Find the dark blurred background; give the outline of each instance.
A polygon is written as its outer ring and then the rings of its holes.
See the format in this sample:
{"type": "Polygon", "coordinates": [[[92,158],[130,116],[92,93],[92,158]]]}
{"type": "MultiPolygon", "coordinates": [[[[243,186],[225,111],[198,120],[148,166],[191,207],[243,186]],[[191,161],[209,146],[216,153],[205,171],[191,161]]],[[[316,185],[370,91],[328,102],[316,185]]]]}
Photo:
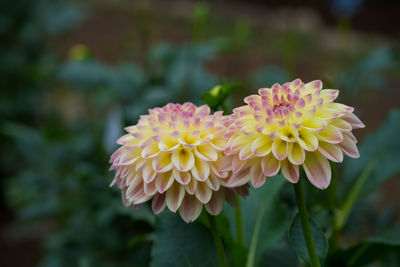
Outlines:
{"type": "MultiPolygon", "coordinates": [[[[393,108],[399,108],[400,86],[400,35],[399,26],[400,2],[395,0],[269,1],[185,1],[171,0],[167,1],[91,0],[83,1],[53,0],[5,0],[0,2],[0,113],[1,177],[0,250],[1,266],[146,266],[149,262],[151,243],[142,238],[153,232],[157,221],[147,206],[137,212],[123,207],[117,190],[107,188],[114,174],[108,171],[108,158],[116,147],[115,140],[122,134],[124,126],[132,124],[149,108],[171,102],[191,101],[202,105],[199,95],[225,80],[242,83],[244,87],[229,98],[230,107],[241,105],[243,96],[256,92],[257,88],[270,86],[275,82],[284,82],[298,77],[305,81],[321,79],[327,88],[340,88],[340,101],[355,107],[355,112],[368,126],[355,132],[360,141],[376,130],[393,108]]],[[[390,179],[398,173],[398,151],[396,146],[392,159],[397,162],[379,179],[380,190],[365,194],[352,221],[361,227],[347,229],[347,235],[339,241],[345,245],[379,227],[383,228],[400,222],[400,179],[390,179]]],[[[346,185],[346,171],[341,179],[346,185]]],[[[392,125],[400,123],[392,117],[392,125]]]]}

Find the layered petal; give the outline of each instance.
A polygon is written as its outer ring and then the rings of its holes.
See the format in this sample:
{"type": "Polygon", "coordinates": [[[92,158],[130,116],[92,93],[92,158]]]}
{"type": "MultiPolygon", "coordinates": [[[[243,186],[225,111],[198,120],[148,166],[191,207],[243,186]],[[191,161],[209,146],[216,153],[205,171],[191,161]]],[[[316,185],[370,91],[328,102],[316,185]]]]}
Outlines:
{"type": "Polygon", "coordinates": [[[323,155],[316,151],[312,153],[307,152],[306,159],[303,165],[303,167],[310,182],[316,187],[321,189],[325,189],[329,186],[331,178],[331,170],[329,162],[323,155]]]}

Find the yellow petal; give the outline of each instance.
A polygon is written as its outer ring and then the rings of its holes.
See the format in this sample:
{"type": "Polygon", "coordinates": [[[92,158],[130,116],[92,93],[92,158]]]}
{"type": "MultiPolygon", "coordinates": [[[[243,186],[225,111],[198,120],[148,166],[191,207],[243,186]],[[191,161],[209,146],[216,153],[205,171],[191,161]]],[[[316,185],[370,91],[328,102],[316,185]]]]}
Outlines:
{"type": "Polygon", "coordinates": [[[160,152],[157,157],[154,158],[152,162],[152,166],[155,172],[166,172],[172,169],[173,164],[172,163],[171,158],[171,154],[168,152],[160,152]]]}
{"type": "Polygon", "coordinates": [[[173,165],[180,171],[185,172],[191,170],[193,167],[195,162],[193,153],[188,148],[184,147],[182,147],[175,149],[172,153],[172,157],[171,157],[173,165]]]}
{"type": "Polygon", "coordinates": [[[195,147],[194,149],[196,156],[203,160],[208,161],[216,161],[218,157],[218,155],[216,151],[210,144],[205,143],[195,147]]]}
{"type": "Polygon", "coordinates": [[[319,139],[329,143],[335,144],[339,143],[343,141],[343,136],[340,130],[334,126],[333,126],[329,124],[324,130],[319,133],[318,134],[319,139]]]}
{"type": "Polygon", "coordinates": [[[261,135],[254,140],[251,146],[251,150],[254,155],[258,157],[262,157],[266,155],[271,152],[273,140],[267,136],[263,135],[261,135]]]}
{"type": "Polygon", "coordinates": [[[286,126],[284,127],[279,129],[278,134],[281,139],[288,142],[295,142],[298,138],[298,131],[292,127],[286,126]]]}
{"type": "Polygon", "coordinates": [[[272,148],[272,152],[273,154],[277,159],[281,160],[285,159],[288,153],[288,144],[287,142],[280,139],[281,138],[276,138],[273,143],[272,148]]]}
{"type": "Polygon", "coordinates": [[[314,151],[317,149],[318,145],[318,139],[314,133],[313,132],[302,129],[299,132],[299,141],[298,141],[302,148],[308,151],[314,151]]]}
{"type": "Polygon", "coordinates": [[[160,140],[158,144],[161,151],[171,151],[175,149],[179,146],[179,143],[176,137],[174,137],[169,134],[165,134],[160,137],[160,140]]]}
{"type": "Polygon", "coordinates": [[[332,125],[338,128],[342,131],[350,131],[352,130],[352,126],[346,121],[342,119],[337,119],[333,121],[332,120],[331,125],[332,125]]]}
{"type": "Polygon", "coordinates": [[[318,132],[323,130],[327,125],[326,121],[324,119],[316,117],[311,117],[313,118],[303,121],[301,127],[311,131],[318,132]]]}
{"type": "Polygon", "coordinates": [[[305,152],[301,146],[297,143],[292,143],[291,145],[290,143],[289,150],[288,159],[292,164],[296,165],[300,165],[304,162],[305,156],[305,152]]]}
{"type": "Polygon", "coordinates": [[[245,146],[250,142],[251,142],[251,138],[245,135],[239,135],[239,136],[234,138],[230,144],[230,147],[232,151],[237,151],[241,149],[245,146]]]}
{"type": "Polygon", "coordinates": [[[251,149],[251,143],[249,143],[241,149],[239,153],[239,156],[240,160],[246,160],[250,159],[253,155],[251,149]]]}
{"type": "Polygon", "coordinates": [[[191,172],[194,178],[200,181],[205,181],[208,177],[210,173],[210,167],[208,163],[196,157],[195,160],[195,164],[193,168],[192,167],[191,172]]]}
{"type": "Polygon", "coordinates": [[[157,156],[160,151],[159,147],[158,142],[152,141],[154,142],[151,142],[145,146],[142,152],[142,157],[145,158],[152,158],[156,156],[157,156]]]}

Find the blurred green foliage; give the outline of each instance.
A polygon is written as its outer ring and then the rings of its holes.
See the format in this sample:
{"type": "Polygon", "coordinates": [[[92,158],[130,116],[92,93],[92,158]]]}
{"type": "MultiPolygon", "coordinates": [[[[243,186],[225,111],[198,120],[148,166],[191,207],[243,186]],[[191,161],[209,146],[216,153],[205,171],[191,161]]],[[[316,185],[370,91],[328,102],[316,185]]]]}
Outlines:
{"type": "MultiPolygon", "coordinates": [[[[113,174],[108,172],[108,157],[116,147],[115,141],[122,133],[123,127],[134,123],[149,108],[171,102],[207,103],[213,109],[231,110],[232,96],[238,88],[248,94],[247,88],[269,87],[275,82],[286,82],[294,72],[295,66],[265,65],[250,73],[241,86],[225,80],[219,85],[221,77],[208,71],[204,64],[222,53],[236,53],[244,49],[254,35],[252,26],[245,18],[235,22],[232,32],[210,39],[207,34],[212,18],[211,6],[204,3],[195,4],[192,21],[192,41],[181,45],[162,43],[147,48],[143,65],[125,61],[112,66],[96,59],[89,47],[79,44],[71,48],[68,59],[62,61],[47,45],[51,38],[76,26],[84,17],[85,9],[69,2],[44,0],[16,0],[0,3],[0,84],[2,88],[0,98],[0,143],[2,150],[0,161],[4,197],[7,205],[17,216],[11,227],[20,234],[35,231],[38,222],[43,231],[43,256],[38,266],[206,266],[217,266],[208,225],[203,214],[197,222],[186,226],[178,216],[168,212],[156,217],[147,204],[136,210],[122,206],[118,190],[107,188],[113,174]]],[[[242,203],[244,223],[244,246],[239,244],[234,233],[233,207],[227,206],[217,218],[217,223],[228,251],[231,266],[242,266],[250,262],[258,266],[295,266],[300,262],[295,253],[304,254],[304,242],[300,241],[295,206],[291,189],[281,176],[267,179],[266,186],[253,191],[242,203]],[[286,234],[293,217],[290,239],[286,234]]],[[[343,183],[338,184],[338,203],[332,207],[327,192],[318,192],[308,185],[306,189],[308,202],[324,256],[326,252],[326,237],[330,235],[335,214],[365,168],[377,159],[357,197],[358,204],[349,208],[350,215],[344,229],[349,236],[357,236],[363,230],[354,226],[359,218],[374,218],[369,221],[370,233],[375,235],[381,228],[393,228],[394,222],[390,207],[377,212],[370,209],[371,198],[378,193],[377,189],[380,184],[398,173],[398,133],[399,110],[393,110],[383,124],[360,144],[361,159],[347,160],[343,170],[338,171],[338,182],[342,172],[343,183]]],[[[385,71],[393,71],[398,64],[397,49],[383,48],[362,56],[336,75],[333,84],[351,90],[345,97],[360,95],[361,90],[370,87],[384,89],[387,83],[385,71]]],[[[400,265],[398,230],[394,227],[390,241],[387,235],[364,239],[347,248],[341,248],[327,257],[326,266],[360,266],[379,260],[390,267],[400,265]],[[354,259],[353,254],[362,255],[354,259]]],[[[284,64],[294,64],[300,35],[289,31],[284,37],[289,55],[284,64]]]]}

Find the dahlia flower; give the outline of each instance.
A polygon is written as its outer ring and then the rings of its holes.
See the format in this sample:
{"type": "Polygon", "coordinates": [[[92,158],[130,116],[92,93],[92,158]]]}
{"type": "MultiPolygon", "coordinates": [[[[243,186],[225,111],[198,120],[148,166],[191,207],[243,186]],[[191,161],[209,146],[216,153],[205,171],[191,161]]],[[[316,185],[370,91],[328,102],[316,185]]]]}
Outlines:
{"type": "Polygon", "coordinates": [[[233,174],[227,182],[227,186],[239,186],[245,184],[250,180],[255,188],[263,185],[267,177],[276,175],[280,171],[291,183],[297,183],[299,179],[299,166],[302,166],[310,182],[315,186],[321,189],[327,188],[331,179],[331,171],[329,161],[342,162],[344,155],[355,158],[360,156],[356,145],[357,141],[352,133],[353,129],[366,127],[353,113],[354,108],[338,103],[333,103],[339,94],[339,90],[326,89],[322,90],[322,82],[318,80],[304,84],[300,78],[282,85],[275,84],[270,88],[259,89],[259,94],[246,97],[244,101],[247,105],[236,108],[230,118],[231,122],[225,134],[227,145],[225,152],[228,157],[223,160],[231,163],[233,174]]]}
{"type": "Polygon", "coordinates": [[[117,184],[121,190],[123,203],[127,206],[131,205],[137,206],[151,199],[153,212],[157,215],[166,207],[174,212],[178,211],[183,219],[187,222],[193,221],[200,215],[203,205],[208,213],[215,215],[221,212],[225,199],[235,206],[234,192],[244,195],[248,193],[248,186],[243,184],[237,188],[226,188],[225,184],[230,171],[220,171],[226,141],[223,137],[227,117],[222,116],[222,112],[217,112],[211,115],[209,107],[205,105],[198,107],[190,103],[184,104],[168,104],[161,108],[156,108],[149,110],[149,114],[141,116],[137,124],[126,128],[127,134],[118,139],[117,143],[122,146],[111,156],[112,169],[116,169],[116,175],[110,186],[117,184]]]}

